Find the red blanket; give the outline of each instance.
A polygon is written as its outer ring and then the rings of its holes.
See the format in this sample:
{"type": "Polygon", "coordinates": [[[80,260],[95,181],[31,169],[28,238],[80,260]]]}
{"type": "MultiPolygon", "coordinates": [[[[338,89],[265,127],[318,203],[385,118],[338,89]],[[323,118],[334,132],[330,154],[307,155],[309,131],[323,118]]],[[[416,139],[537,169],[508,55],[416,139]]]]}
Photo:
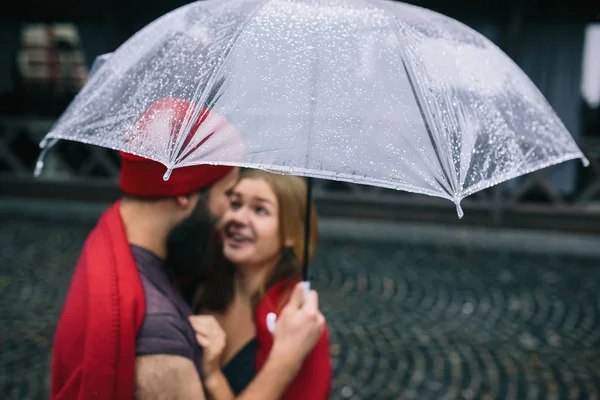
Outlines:
{"type": "MultiPolygon", "coordinates": [[[[305,360],[297,376],[287,389],[282,399],[287,400],[320,400],[329,399],[332,385],[332,367],[329,346],[329,336],[326,328],[316,345],[305,360]]],[[[266,319],[267,314],[271,312],[278,314],[287,301],[296,283],[288,280],[279,283],[268,290],[258,307],[255,318],[257,332],[258,349],[256,359],[257,372],[264,364],[273,345],[273,338],[267,326],[266,319]]]]}
{"type": "Polygon", "coordinates": [[[105,212],[87,239],[74,273],[54,338],[51,385],[51,399],[132,399],[134,395],[135,355],[135,340],[143,321],[145,310],[145,297],[140,277],[131,252],[117,202],[105,212]]]}

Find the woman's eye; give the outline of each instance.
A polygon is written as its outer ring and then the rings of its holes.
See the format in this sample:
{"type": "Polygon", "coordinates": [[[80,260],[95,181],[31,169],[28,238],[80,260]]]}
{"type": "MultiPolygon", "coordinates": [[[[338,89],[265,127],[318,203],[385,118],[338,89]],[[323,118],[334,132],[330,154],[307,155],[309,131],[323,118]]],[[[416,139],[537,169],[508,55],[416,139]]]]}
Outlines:
{"type": "Polygon", "coordinates": [[[230,202],[230,206],[232,209],[236,209],[240,207],[241,205],[241,203],[239,201],[235,200],[231,200],[230,202]]]}
{"type": "Polygon", "coordinates": [[[260,215],[268,215],[268,211],[265,208],[259,207],[256,210],[256,212],[260,215]]]}

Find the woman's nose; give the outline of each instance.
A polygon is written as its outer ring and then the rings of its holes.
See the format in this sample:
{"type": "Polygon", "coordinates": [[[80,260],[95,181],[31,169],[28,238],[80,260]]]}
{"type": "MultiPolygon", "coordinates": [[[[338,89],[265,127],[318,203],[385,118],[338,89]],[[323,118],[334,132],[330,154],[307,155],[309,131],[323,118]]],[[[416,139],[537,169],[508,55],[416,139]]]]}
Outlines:
{"type": "Polygon", "coordinates": [[[247,207],[240,207],[232,212],[232,221],[239,224],[243,224],[244,225],[248,223],[248,214],[247,207]]]}

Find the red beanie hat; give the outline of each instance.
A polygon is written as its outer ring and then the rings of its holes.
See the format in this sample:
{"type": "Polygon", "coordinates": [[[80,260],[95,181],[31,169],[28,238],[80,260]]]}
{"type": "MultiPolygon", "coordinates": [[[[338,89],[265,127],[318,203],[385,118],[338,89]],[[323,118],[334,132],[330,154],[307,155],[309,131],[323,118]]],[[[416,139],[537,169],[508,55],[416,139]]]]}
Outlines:
{"type": "MultiPolygon", "coordinates": [[[[208,187],[220,180],[231,171],[234,167],[213,165],[200,165],[174,168],[169,179],[165,181],[163,177],[167,169],[162,163],[120,151],[121,165],[119,188],[126,194],[137,197],[148,198],[174,197],[194,192],[208,187]]],[[[168,110],[172,112],[172,119],[169,133],[178,132],[189,108],[193,106],[189,101],[170,99],[164,99],[154,104],[141,118],[138,122],[138,126],[142,131],[157,112],[168,110]]],[[[207,109],[202,109],[193,125],[189,136],[183,146],[187,145],[209,113],[207,109]]],[[[205,142],[215,132],[212,132],[201,141],[198,146],[205,142]]]]}

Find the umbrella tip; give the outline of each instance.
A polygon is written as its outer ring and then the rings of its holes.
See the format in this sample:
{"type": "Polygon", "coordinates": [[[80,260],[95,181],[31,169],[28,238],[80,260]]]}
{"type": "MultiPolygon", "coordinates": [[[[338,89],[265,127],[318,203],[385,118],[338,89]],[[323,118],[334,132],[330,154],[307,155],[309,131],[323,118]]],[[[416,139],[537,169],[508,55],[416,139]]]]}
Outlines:
{"type": "Polygon", "coordinates": [[[173,169],[172,167],[168,167],[168,168],[164,175],[163,176],[163,180],[165,181],[169,180],[170,177],[172,173],[173,169]]]}
{"type": "Polygon", "coordinates": [[[587,167],[591,164],[590,163],[587,157],[583,156],[581,158],[582,165],[585,167],[587,167]]]}
{"type": "Polygon", "coordinates": [[[47,153],[56,143],[59,139],[55,139],[50,142],[48,142],[47,138],[44,138],[40,144],[41,151],[37,158],[34,170],[34,177],[37,178],[40,176],[44,167],[44,160],[47,153]]]}
{"type": "Polygon", "coordinates": [[[462,219],[464,215],[464,212],[460,204],[460,201],[456,201],[458,202],[455,202],[457,213],[459,219],[462,219]]]}
{"type": "Polygon", "coordinates": [[[41,175],[44,165],[44,161],[40,159],[39,158],[36,162],[35,168],[34,171],[34,177],[37,178],[41,175]]]}

